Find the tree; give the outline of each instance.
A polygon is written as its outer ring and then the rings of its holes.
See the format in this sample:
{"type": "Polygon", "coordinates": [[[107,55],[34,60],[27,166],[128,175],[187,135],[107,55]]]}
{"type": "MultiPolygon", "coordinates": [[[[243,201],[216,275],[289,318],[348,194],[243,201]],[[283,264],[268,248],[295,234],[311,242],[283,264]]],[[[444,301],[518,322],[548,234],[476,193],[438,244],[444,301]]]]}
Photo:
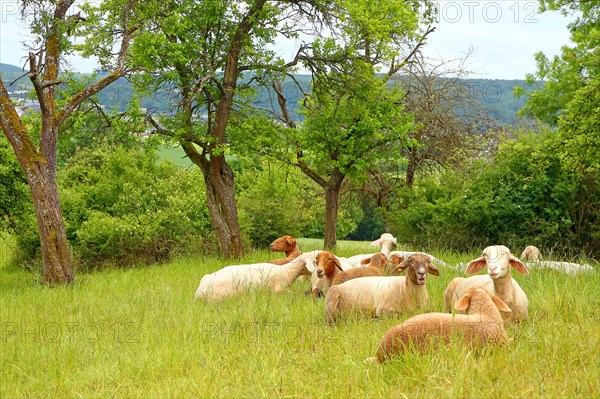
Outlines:
{"type": "Polygon", "coordinates": [[[540,0],[541,10],[560,10],[563,14],[578,13],[577,19],[569,25],[573,46],[563,46],[560,53],[551,60],[542,53],[536,53],[537,72],[526,77],[530,83],[543,80],[543,84],[530,93],[522,114],[532,115],[557,128],[553,148],[560,158],[563,166],[570,172],[574,172],[579,184],[578,195],[573,199],[571,216],[576,236],[584,241],[586,246],[595,251],[600,247],[597,224],[599,208],[598,203],[598,188],[600,184],[600,142],[598,132],[600,128],[600,97],[598,93],[600,86],[600,3],[596,1],[552,0],[540,0]]]}
{"type": "Polygon", "coordinates": [[[358,2],[346,3],[345,24],[333,39],[324,39],[314,48],[316,55],[307,64],[313,76],[313,92],[305,101],[306,117],[300,128],[289,117],[281,81],[272,84],[281,110],[280,118],[287,128],[270,139],[271,143],[260,143],[269,154],[296,166],[324,189],[326,207],[324,221],[324,247],[330,249],[336,246],[337,239],[336,230],[340,194],[343,183],[349,178],[358,182],[365,179],[368,170],[374,166],[391,143],[406,143],[407,133],[411,126],[411,117],[404,110],[402,104],[403,95],[399,87],[389,87],[388,80],[409,61],[433,30],[429,28],[424,32],[418,33],[418,16],[413,4],[404,2],[358,2]],[[272,147],[291,149],[291,153],[279,152],[272,147]],[[409,47],[408,55],[401,54],[408,41],[409,47]],[[386,69],[384,73],[377,73],[383,65],[386,69]],[[341,60],[336,63],[327,62],[331,60],[341,60]]]}
{"type": "Polygon", "coordinates": [[[408,159],[405,182],[408,187],[412,187],[416,173],[424,167],[448,164],[452,161],[459,161],[467,155],[463,149],[470,146],[464,145],[479,132],[485,129],[485,118],[471,87],[462,80],[469,72],[464,66],[468,56],[456,61],[443,61],[435,64],[417,53],[396,78],[406,92],[405,99],[406,111],[414,114],[416,125],[410,133],[411,140],[407,141],[404,149],[408,159]]]}
{"type": "MultiPolygon", "coordinates": [[[[596,1],[558,0],[540,0],[540,10],[560,10],[563,14],[578,13],[577,19],[568,26],[574,46],[562,46],[560,55],[556,55],[551,59],[541,52],[535,54],[537,69],[536,73],[527,75],[527,83],[536,86],[534,91],[528,94],[527,102],[520,114],[534,116],[546,123],[557,126],[559,116],[573,98],[576,92],[600,76],[600,3],[596,1]],[[535,82],[544,82],[541,85],[535,82]]],[[[523,88],[517,91],[517,95],[525,95],[523,88]]]]}
{"type": "MultiPolygon", "coordinates": [[[[119,16],[107,17],[102,23],[99,18],[85,19],[79,14],[67,15],[74,0],[60,0],[55,2],[29,1],[23,3],[23,16],[31,13],[30,26],[31,32],[36,35],[36,41],[28,56],[29,70],[27,74],[32,83],[42,112],[39,132],[30,132],[15,108],[4,83],[0,81],[0,126],[8,139],[23,170],[32,195],[40,237],[44,281],[49,284],[65,284],[74,282],[61,208],[56,176],[57,158],[57,143],[60,130],[66,120],[85,100],[127,73],[126,58],[131,37],[140,26],[131,21],[130,13],[135,1],[131,1],[121,6],[119,16]],[[84,88],[68,98],[60,98],[59,87],[64,82],[60,74],[64,57],[80,49],[86,56],[102,50],[104,65],[109,72],[96,82],[84,88]],[[95,46],[88,42],[89,47],[83,46],[79,49],[73,44],[75,36],[78,32],[94,39],[95,46]],[[120,43],[117,54],[113,55],[113,46],[120,43]]],[[[110,2],[105,2],[101,7],[108,7],[110,2]]]]}
{"type": "Polygon", "coordinates": [[[318,76],[359,56],[374,62],[387,57],[386,61],[399,62],[390,55],[389,47],[405,33],[415,31],[418,25],[418,2],[393,2],[388,6],[381,0],[371,7],[373,13],[382,5],[377,15],[364,20],[361,12],[368,8],[366,2],[359,3],[346,1],[335,2],[315,0],[300,0],[227,2],[216,0],[199,3],[187,0],[161,2],[157,8],[155,4],[147,8],[148,15],[155,16],[155,24],[135,40],[137,65],[157,74],[143,81],[146,88],[152,80],[156,87],[162,85],[176,88],[177,105],[176,116],[169,118],[149,117],[157,132],[175,139],[182,147],[186,154],[203,172],[206,185],[207,202],[220,247],[225,256],[239,256],[242,252],[242,243],[237,213],[233,172],[225,157],[232,151],[231,124],[234,119],[243,120],[248,110],[248,98],[270,75],[284,76],[303,64],[318,76]],[[278,38],[294,38],[304,40],[291,61],[278,56],[274,48],[278,38]],[[341,47],[333,45],[334,41],[331,37],[353,37],[353,42],[341,47]],[[360,28],[361,34],[356,37],[354,28],[360,28]]]}

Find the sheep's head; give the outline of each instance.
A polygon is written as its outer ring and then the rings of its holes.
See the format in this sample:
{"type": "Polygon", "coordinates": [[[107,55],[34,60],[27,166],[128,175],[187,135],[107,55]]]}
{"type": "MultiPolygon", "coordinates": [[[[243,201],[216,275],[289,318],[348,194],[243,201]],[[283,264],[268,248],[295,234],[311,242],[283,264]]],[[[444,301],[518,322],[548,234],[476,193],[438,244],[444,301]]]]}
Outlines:
{"type": "Polygon", "coordinates": [[[325,276],[330,277],[334,272],[336,268],[343,272],[343,270],[339,261],[332,253],[325,251],[318,253],[316,259],[317,263],[316,270],[317,275],[319,278],[325,276]]]}
{"type": "Polygon", "coordinates": [[[480,287],[473,287],[468,289],[467,289],[463,295],[455,304],[455,309],[470,313],[470,311],[477,312],[484,306],[489,303],[493,303],[501,312],[511,312],[511,309],[498,297],[494,295],[484,288],[480,287]]]}
{"type": "Polygon", "coordinates": [[[379,269],[383,269],[383,267],[387,264],[388,260],[387,256],[385,254],[381,253],[377,253],[370,257],[371,258],[366,258],[361,261],[361,264],[369,265],[370,267],[374,267],[379,269]]]}
{"type": "Polygon", "coordinates": [[[287,235],[277,238],[277,239],[271,243],[269,247],[270,251],[275,252],[286,252],[293,249],[296,245],[296,240],[294,237],[287,235]]]}
{"type": "Polygon", "coordinates": [[[537,247],[533,246],[529,245],[531,246],[526,246],[520,257],[521,260],[529,260],[534,262],[540,260],[542,260],[541,252],[540,251],[537,247]]]}
{"type": "Polygon", "coordinates": [[[500,245],[490,246],[484,249],[481,257],[470,262],[467,266],[465,273],[468,274],[473,274],[477,272],[487,265],[488,275],[494,280],[505,276],[510,273],[510,266],[514,267],[518,272],[527,275],[529,273],[526,267],[519,259],[514,256],[506,246],[500,245]]]}
{"type": "Polygon", "coordinates": [[[426,277],[427,273],[431,274],[435,276],[439,276],[439,270],[434,266],[432,264],[429,258],[426,254],[416,253],[411,255],[392,270],[391,274],[398,274],[407,269],[407,278],[411,280],[414,284],[423,285],[426,283],[426,277]]]}
{"type": "Polygon", "coordinates": [[[371,243],[372,246],[382,246],[385,242],[389,242],[389,243],[394,245],[398,244],[396,239],[392,234],[388,233],[383,233],[380,238],[376,240],[371,243]]]}

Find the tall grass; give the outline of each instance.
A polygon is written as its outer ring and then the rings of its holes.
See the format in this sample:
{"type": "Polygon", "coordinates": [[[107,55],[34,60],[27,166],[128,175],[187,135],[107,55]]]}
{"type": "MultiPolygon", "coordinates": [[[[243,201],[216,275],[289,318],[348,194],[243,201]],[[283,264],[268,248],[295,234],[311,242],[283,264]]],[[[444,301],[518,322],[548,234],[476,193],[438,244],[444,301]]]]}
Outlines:
{"type": "MultiPolygon", "coordinates": [[[[350,318],[330,327],[324,324],[323,300],[304,296],[306,282],[297,281],[290,290],[278,295],[263,291],[250,292],[217,304],[193,302],[193,295],[201,276],[228,264],[223,259],[180,259],[164,265],[77,275],[75,286],[68,288],[46,288],[37,284],[27,272],[5,266],[0,269],[0,397],[363,397],[600,397],[599,333],[600,329],[600,274],[597,269],[592,275],[571,277],[553,271],[533,272],[528,276],[514,275],[530,298],[530,319],[518,326],[508,328],[512,341],[509,349],[468,350],[458,342],[436,347],[427,353],[402,355],[383,365],[365,364],[364,359],[373,355],[384,332],[410,315],[379,319],[350,318]]],[[[442,269],[440,277],[429,277],[427,285],[434,311],[443,309],[443,288],[458,272],[442,269]]],[[[339,252],[341,256],[375,250],[367,244],[340,242],[339,252]]],[[[434,253],[450,263],[467,262],[478,254],[434,253]]],[[[272,258],[272,254],[256,251],[243,260],[252,262],[272,258]]],[[[316,242],[301,240],[302,250],[320,247],[316,242]]]]}

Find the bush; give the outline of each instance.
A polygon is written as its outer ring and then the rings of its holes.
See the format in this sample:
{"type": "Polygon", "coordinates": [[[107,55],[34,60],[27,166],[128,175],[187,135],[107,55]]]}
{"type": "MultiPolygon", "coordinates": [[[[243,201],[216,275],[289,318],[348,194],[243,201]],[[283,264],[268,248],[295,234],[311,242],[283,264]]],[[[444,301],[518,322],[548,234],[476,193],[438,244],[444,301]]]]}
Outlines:
{"type": "Polygon", "coordinates": [[[597,181],[593,185],[582,176],[565,168],[555,149],[555,133],[550,132],[543,134],[522,134],[517,139],[503,143],[491,161],[479,160],[473,164],[467,177],[449,171],[438,178],[429,178],[417,183],[413,191],[400,193],[397,198],[402,210],[387,216],[393,232],[404,242],[450,247],[454,249],[468,249],[473,246],[480,247],[495,244],[504,244],[516,250],[527,245],[535,245],[546,250],[558,250],[571,253],[575,250],[598,255],[598,218],[588,217],[583,220],[577,216],[584,214],[591,203],[600,196],[600,186],[597,181]],[[586,199],[582,198],[582,192],[586,192],[586,199]]]}
{"type": "MultiPolygon", "coordinates": [[[[205,201],[202,177],[198,170],[189,171],[181,169],[167,162],[158,164],[154,155],[149,152],[104,146],[89,150],[85,150],[75,155],[59,173],[59,181],[62,208],[68,239],[74,251],[77,267],[91,268],[106,264],[122,266],[146,262],[162,261],[176,254],[211,250],[215,248],[205,201]]],[[[30,257],[35,256],[30,245],[37,239],[37,228],[20,238],[22,244],[31,243],[27,249],[30,257]]]]}

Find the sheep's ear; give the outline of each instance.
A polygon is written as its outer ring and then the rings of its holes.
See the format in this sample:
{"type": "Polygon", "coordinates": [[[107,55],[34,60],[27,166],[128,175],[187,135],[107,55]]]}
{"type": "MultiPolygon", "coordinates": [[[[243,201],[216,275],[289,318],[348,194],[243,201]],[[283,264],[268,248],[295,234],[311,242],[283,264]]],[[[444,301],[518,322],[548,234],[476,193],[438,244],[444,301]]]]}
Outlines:
{"type": "Polygon", "coordinates": [[[360,263],[364,265],[364,264],[368,264],[370,263],[372,258],[370,257],[368,258],[366,258],[362,260],[361,261],[360,263]]]}
{"type": "Polygon", "coordinates": [[[469,307],[471,299],[471,294],[469,293],[465,293],[454,305],[455,309],[460,311],[465,310],[469,307]]]}
{"type": "Polygon", "coordinates": [[[379,246],[383,243],[382,242],[381,238],[371,242],[371,245],[374,246],[379,246]]]}
{"type": "Polygon", "coordinates": [[[509,262],[515,270],[522,274],[526,275],[530,274],[526,266],[517,258],[514,255],[510,254],[509,257],[509,262]]]}
{"type": "Polygon", "coordinates": [[[439,276],[440,274],[439,269],[438,269],[429,262],[428,267],[427,265],[428,273],[429,273],[435,276],[439,276]]]}
{"type": "Polygon", "coordinates": [[[500,311],[505,312],[512,312],[510,308],[508,306],[503,300],[496,296],[492,294],[491,293],[491,298],[494,303],[500,311]]]}
{"type": "Polygon", "coordinates": [[[405,257],[397,255],[392,255],[389,260],[391,264],[391,266],[395,267],[405,260],[405,257]]]}
{"type": "Polygon", "coordinates": [[[482,269],[486,264],[485,257],[481,257],[471,261],[467,266],[466,270],[465,271],[466,274],[472,274],[476,273],[482,269]]]}
{"type": "Polygon", "coordinates": [[[290,245],[292,245],[296,244],[296,240],[294,238],[290,237],[287,239],[287,243],[290,245]]]}
{"type": "Polygon", "coordinates": [[[409,265],[409,264],[408,260],[405,260],[403,261],[391,270],[390,274],[399,274],[403,272],[409,265]]]}
{"type": "Polygon", "coordinates": [[[343,271],[343,270],[339,261],[336,257],[332,255],[332,258],[335,266],[341,271],[343,271]]]}
{"type": "Polygon", "coordinates": [[[315,266],[314,262],[310,259],[306,258],[308,259],[305,259],[305,265],[307,270],[311,273],[315,270],[315,266]]]}

